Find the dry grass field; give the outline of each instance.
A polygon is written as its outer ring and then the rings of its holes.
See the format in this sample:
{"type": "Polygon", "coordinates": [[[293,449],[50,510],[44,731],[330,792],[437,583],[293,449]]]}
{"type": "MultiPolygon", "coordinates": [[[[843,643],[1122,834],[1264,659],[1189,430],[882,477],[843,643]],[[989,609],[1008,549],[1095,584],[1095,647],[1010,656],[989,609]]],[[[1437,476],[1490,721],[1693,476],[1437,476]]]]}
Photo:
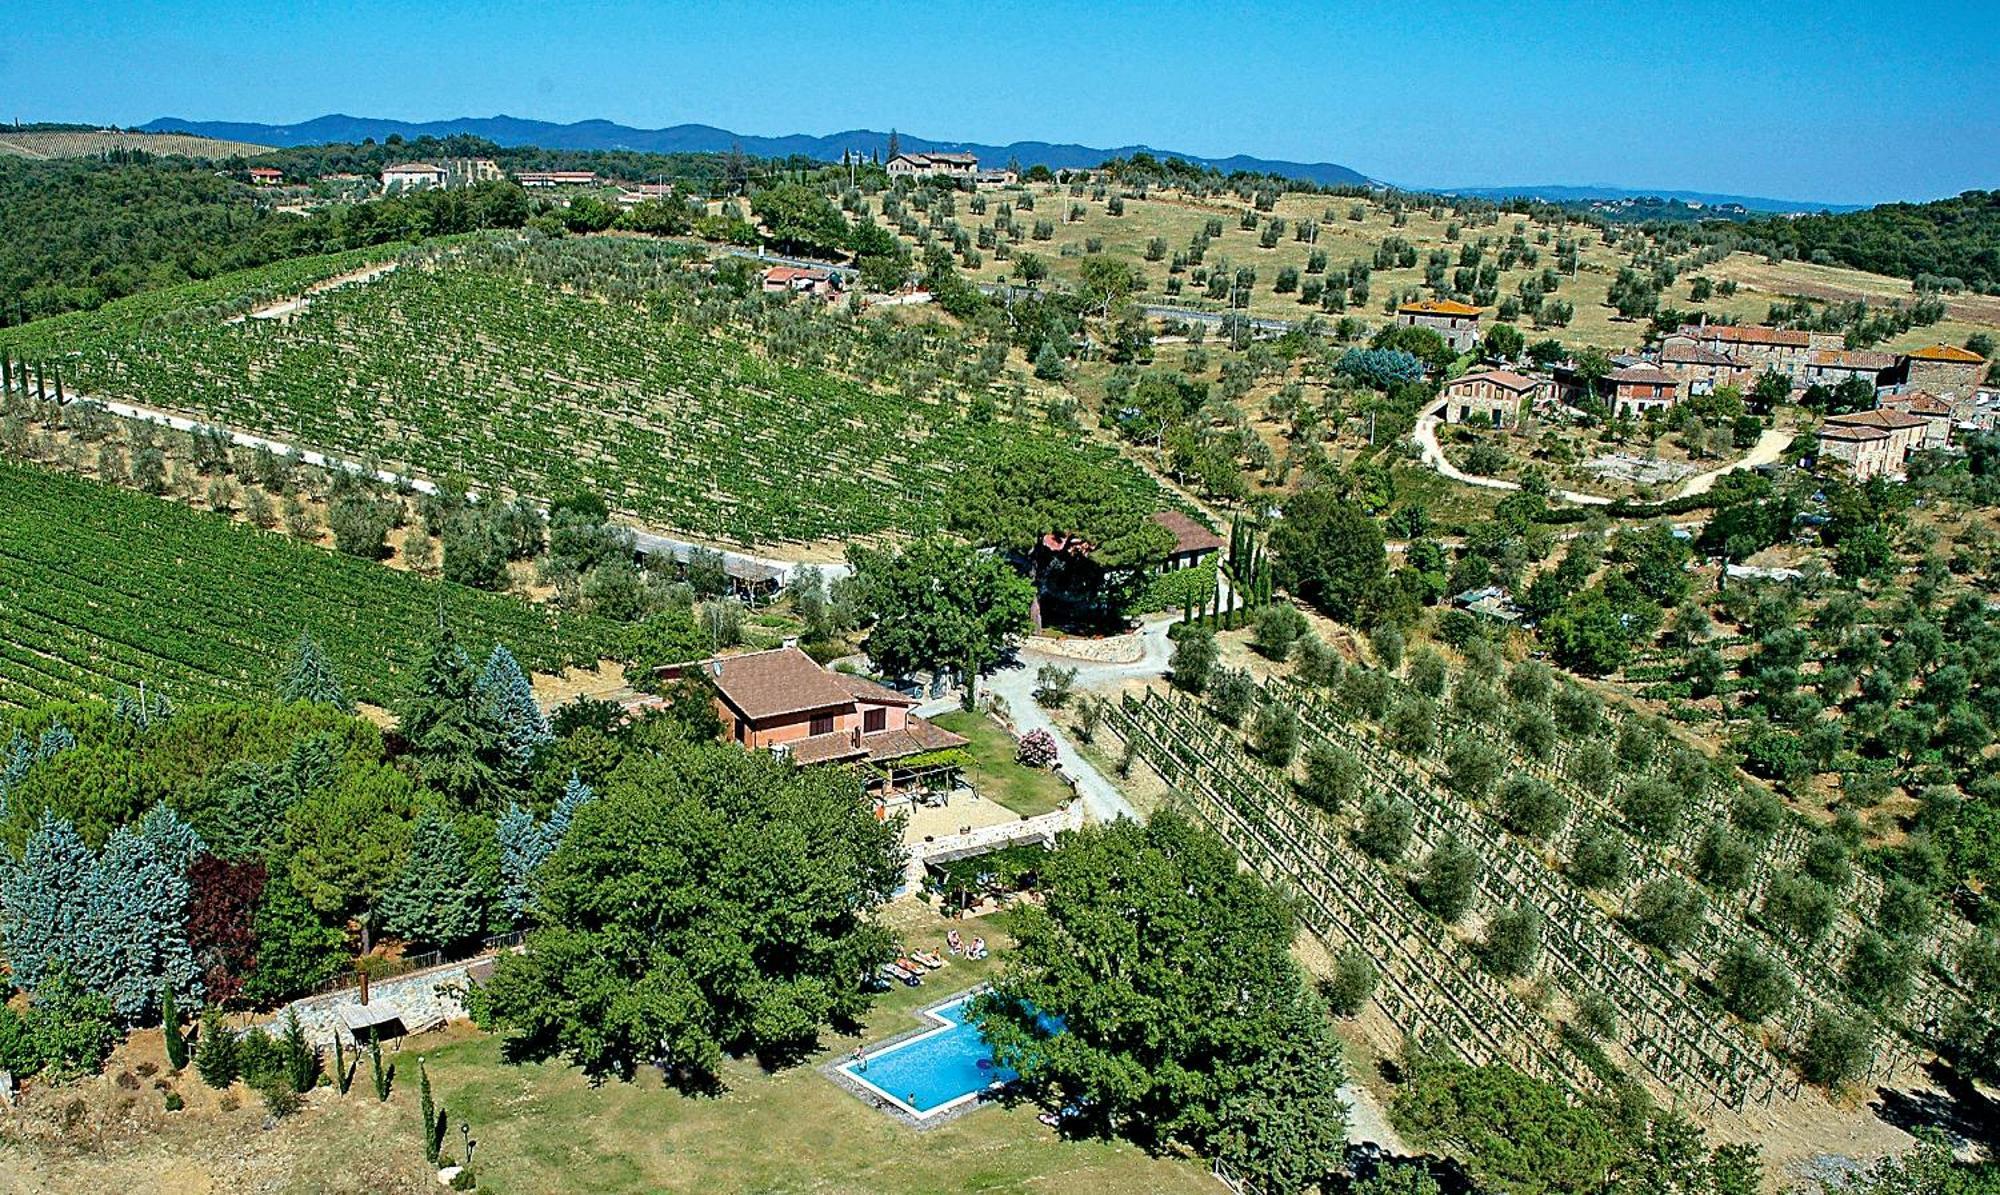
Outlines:
{"type": "Polygon", "coordinates": [[[177,133],[145,133],[101,130],[95,131],[10,131],[0,128],[0,155],[43,160],[60,158],[97,156],[114,150],[137,150],[153,154],[219,159],[260,154],[268,151],[269,147],[177,133]]]}

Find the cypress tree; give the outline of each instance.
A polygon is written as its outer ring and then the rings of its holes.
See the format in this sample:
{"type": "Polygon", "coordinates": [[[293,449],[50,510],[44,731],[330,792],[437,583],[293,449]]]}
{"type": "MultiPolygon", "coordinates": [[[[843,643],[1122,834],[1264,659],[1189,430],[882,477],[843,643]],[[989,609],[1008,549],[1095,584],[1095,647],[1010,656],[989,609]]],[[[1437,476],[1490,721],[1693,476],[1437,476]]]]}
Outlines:
{"type": "Polygon", "coordinates": [[[164,985],[160,996],[162,1023],[166,1055],[172,1070],[178,1072],[184,1070],[188,1061],[187,1041],[180,1028],[178,1011],[171,985],[164,985]]]}
{"type": "Polygon", "coordinates": [[[343,1097],[350,1091],[352,1071],[345,1054],[343,1038],[337,1029],[334,1036],[335,1069],[334,1078],[337,1091],[343,1097]]]}
{"type": "Polygon", "coordinates": [[[379,1101],[386,1102],[389,1097],[393,1075],[393,1068],[385,1069],[380,1048],[379,1034],[371,1031],[369,1040],[373,1085],[379,1101]]]}
{"type": "Polygon", "coordinates": [[[318,1076],[319,1060],[316,1050],[307,1040],[295,1006],[289,1009],[281,1045],[285,1074],[293,1091],[303,1094],[311,1090],[318,1076]]]}
{"type": "Polygon", "coordinates": [[[281,699],[286,702],[308,702],[328,705],[345,712],[354,712],[354,703],[347,695],[328,656],[316,641],[308,634],[302,633],[295,647],[293,659],[287,670],[281,692],[281,699]]]}
{"type": "Polygon", "coordinates": [[[438,1138],[436,1132],[437,1124],[432,1092],[424,1059],[419,1057],[420,1088],[420,1109],[425,1155],[428,1162],[435,1165],[438,1159],[438,1138]]]}
{"type": "Polygon", "coordinates": [[[379,908],[385,926],[392,932],[416,942],[448,947],[476,935],[481,925],[478,889],[465,854],[463,844],[452,824],[434,810],[426,811],[414,829],[409,856],[393,884],[382,896],[379,908]]]}

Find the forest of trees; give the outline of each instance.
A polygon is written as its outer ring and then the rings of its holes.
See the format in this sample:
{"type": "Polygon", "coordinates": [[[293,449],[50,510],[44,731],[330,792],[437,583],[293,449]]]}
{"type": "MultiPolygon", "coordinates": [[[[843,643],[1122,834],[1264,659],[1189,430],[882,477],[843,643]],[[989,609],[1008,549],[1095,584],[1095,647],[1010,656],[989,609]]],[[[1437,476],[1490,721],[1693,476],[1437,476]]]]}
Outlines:
{"type": "Polygon", "coordinates": [[[1925,203],[1890,203],[1855,212],[1766,219],[1743,227],[1742,234],[1752,247],[1779,250],[1803,260],[1846,266],[1937,285],[1940,289],[1967,289],[1981,293],[2000,293],[2000,191],[1969,191],[1957,197],[1925,203]]]}

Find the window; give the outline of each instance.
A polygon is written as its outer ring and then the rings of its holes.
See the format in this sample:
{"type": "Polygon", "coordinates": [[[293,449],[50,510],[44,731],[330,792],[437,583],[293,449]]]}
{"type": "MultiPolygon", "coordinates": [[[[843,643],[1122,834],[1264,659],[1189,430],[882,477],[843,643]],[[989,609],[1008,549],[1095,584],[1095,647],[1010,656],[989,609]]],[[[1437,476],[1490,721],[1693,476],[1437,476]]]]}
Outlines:
{"type": "Polygon", "coordinates": [[[864,711],[863,733],[876,733],[886,730],[886,710],[881,708],[871,708],[864,711]]]}
{"type": "Polygon", "coordinates": [[[809,733],[814,736],[829,734],[833,732],[835,720],[831,714],[814,716],[810,722],[809,733]]]}

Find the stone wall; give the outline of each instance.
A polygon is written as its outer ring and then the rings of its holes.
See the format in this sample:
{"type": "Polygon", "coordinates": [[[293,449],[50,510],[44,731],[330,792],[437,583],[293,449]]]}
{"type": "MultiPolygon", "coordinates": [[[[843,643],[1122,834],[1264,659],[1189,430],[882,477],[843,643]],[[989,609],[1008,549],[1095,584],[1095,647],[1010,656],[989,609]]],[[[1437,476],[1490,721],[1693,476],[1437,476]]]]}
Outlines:
{"type": "MultiPolygon", "coordinates": [[[[466,1016],[462,995],[473,982],[482,982],[491,973],[492,958],[484,957],[434,967],[369,983],[369,1007],[388,1005],[397,1009],[407,1032],[420,1032],[466,1016]]],[[[339,1010],[345,1007],[362,1005],[360,988],[354,987],[304,998],[280,1010],[263,1028],[274,1035],[282,1034],[289,1011],[296,1010],[307,1037],[312,1043],[330,1049],[337,1035],[350,1042],[354,1041],[339,1010]]]]}

